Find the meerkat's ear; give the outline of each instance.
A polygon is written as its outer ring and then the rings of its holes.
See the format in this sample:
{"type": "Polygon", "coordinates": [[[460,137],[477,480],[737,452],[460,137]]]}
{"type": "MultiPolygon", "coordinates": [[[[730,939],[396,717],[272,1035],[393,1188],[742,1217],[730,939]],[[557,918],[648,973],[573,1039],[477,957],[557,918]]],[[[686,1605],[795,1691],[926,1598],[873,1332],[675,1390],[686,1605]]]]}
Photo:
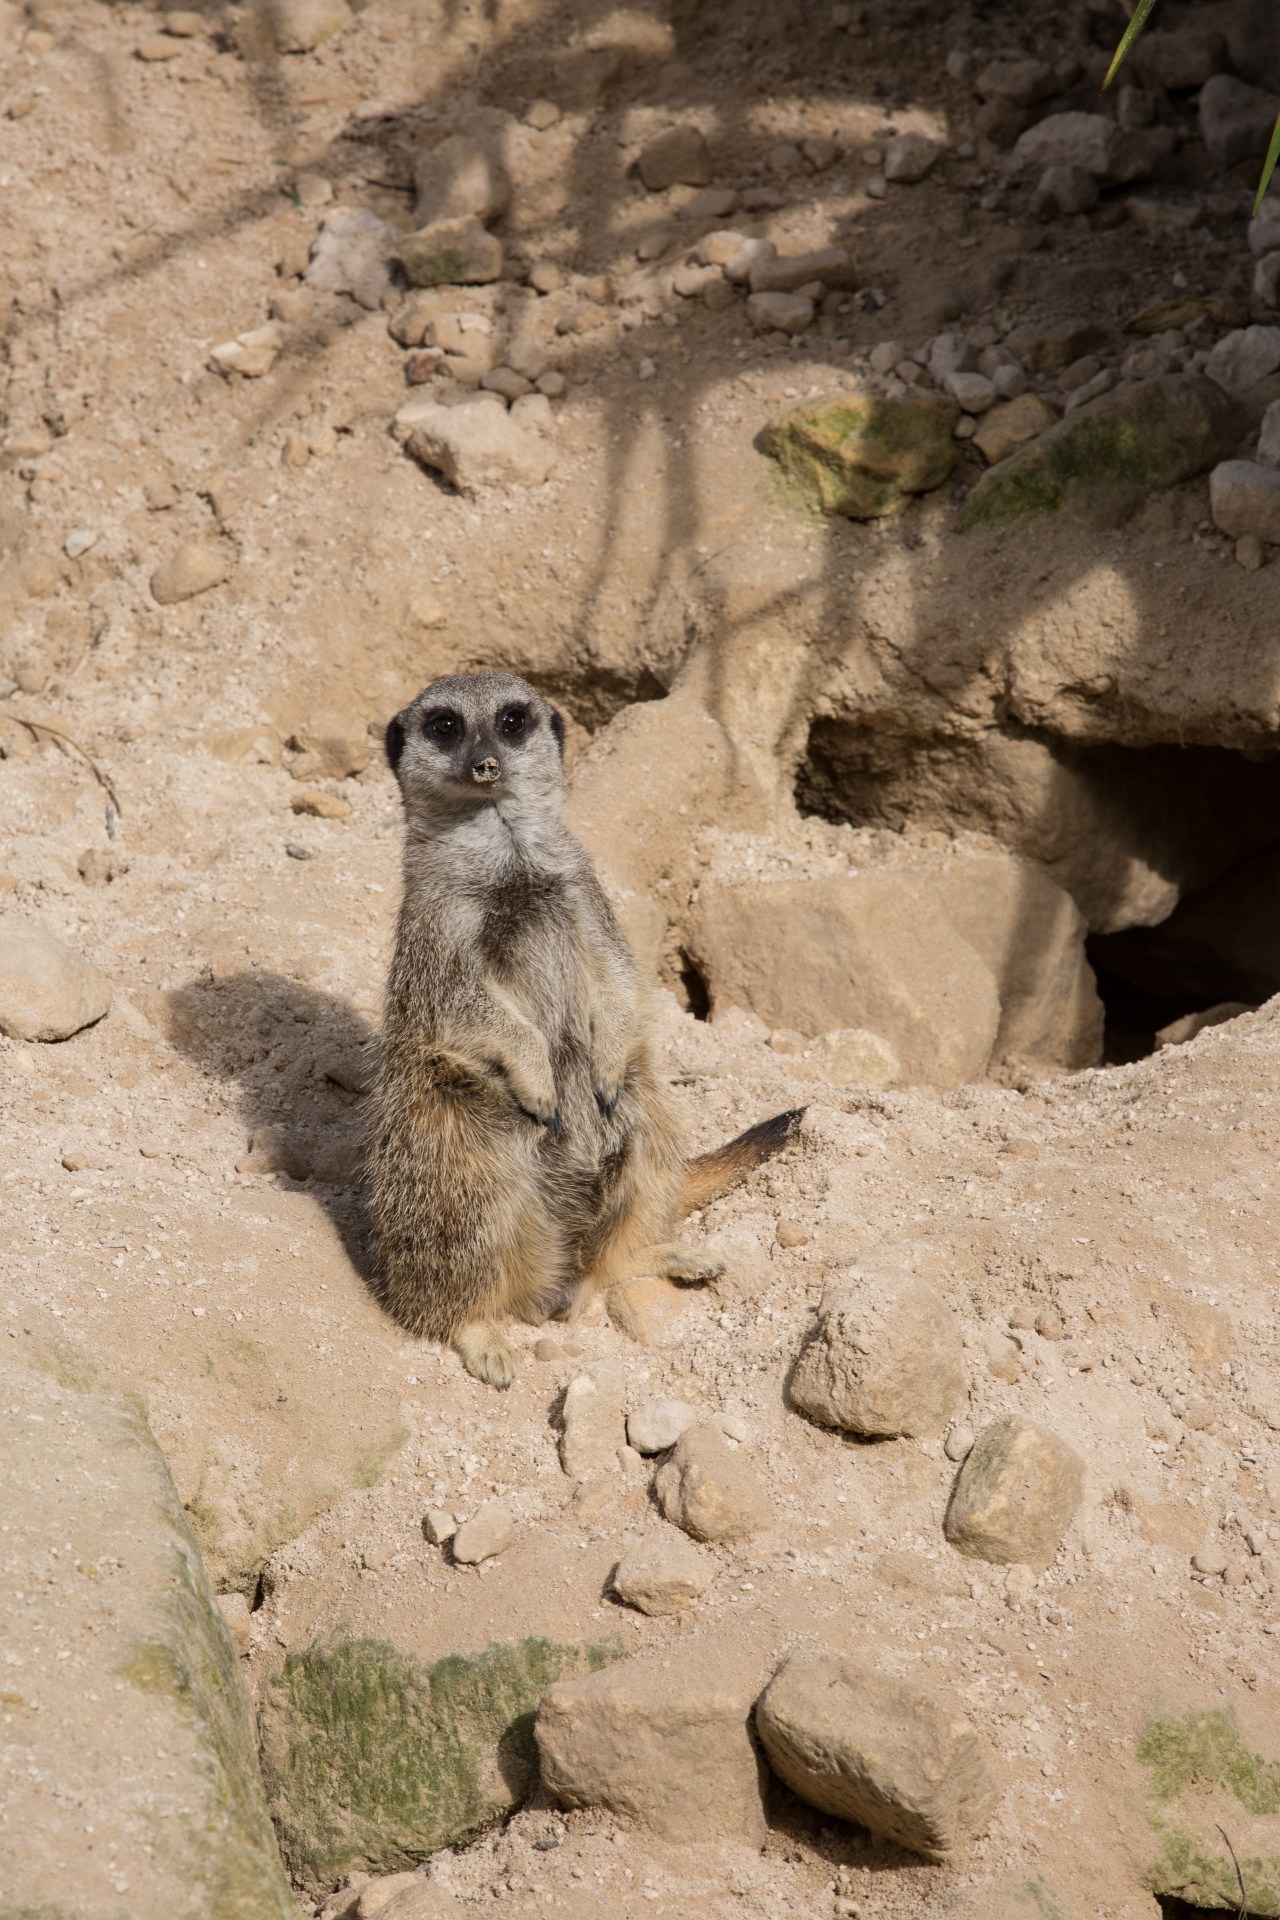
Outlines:
{"type": "Polygon", "coordinates": [[[556,740],[561,759],[563,760],[565,740],[565,723],[562,715],[559,710],[552,706],[550,710],[550,721],[551,729],[556,740]]]}
{"type": "Polygon", "coordinates": [[[398,715],[390,719],[385,732],[384,741],[387,760],[393,772],[398,771],[398,766],[405,744],[405,729],[402,716],[398,715]]]}

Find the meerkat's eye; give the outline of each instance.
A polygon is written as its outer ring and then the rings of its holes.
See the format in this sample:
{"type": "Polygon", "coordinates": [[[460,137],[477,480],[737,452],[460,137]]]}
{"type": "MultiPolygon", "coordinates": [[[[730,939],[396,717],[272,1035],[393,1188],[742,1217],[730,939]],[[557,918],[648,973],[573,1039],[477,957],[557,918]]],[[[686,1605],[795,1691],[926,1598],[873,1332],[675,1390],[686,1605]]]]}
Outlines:
{"type": "Polygon", "coordinates": [[[502,711],[499,716],[499,730],[505,738],[518,738],[527,731],[529,718],[528,709],[521,707],[511,707],[502,711]]]}
{"type": "Polygon", "coordinates": [[[423,732],[443,744],[452,744],[461,739],[464,731],[462,721],[457,714],[447,711],[430,713],[424,717],[423,732]]]}

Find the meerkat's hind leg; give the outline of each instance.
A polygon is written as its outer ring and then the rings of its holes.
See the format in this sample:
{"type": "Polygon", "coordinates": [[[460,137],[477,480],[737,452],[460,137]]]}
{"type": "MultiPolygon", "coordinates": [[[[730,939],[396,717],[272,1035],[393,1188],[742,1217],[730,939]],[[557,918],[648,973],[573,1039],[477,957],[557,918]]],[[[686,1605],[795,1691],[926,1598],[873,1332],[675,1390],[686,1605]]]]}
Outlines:
{"type": "Polygon", "coordinates": [[[670,1280],[687,1284],[706,1283],[719,1277],[726,1271],[724,1262],[690,1247],[675,1243],[661,1243],[644,1250],[640,1271],[657,1274],[670,1280]]]}
{"type": "Polygon", "coordinates": [[[454,1333],[452,1343],[468,1372],[484,1383],[504,1391],[510,1388],[515,1375],[515,1361],[511,1346],[498,1326],[491,1322],[477,1321],[465,1325],[454,1333]]]}

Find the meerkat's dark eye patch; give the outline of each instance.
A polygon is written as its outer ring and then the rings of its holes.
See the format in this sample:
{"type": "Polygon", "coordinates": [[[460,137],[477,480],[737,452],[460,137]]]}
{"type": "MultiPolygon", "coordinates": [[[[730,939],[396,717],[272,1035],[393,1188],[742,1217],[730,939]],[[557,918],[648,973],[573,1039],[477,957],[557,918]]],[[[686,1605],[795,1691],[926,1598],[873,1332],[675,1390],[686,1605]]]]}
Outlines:
{"type": "Polygon", "coordinates": [[[403,751],[405,742],[405,730],[402,717],[398,715],[389,720],[385,734],[385,749],[388,762],[393,772],[397,770],[403,751]]]}
{"type": "Polygon", "coordinates": [[[498,716],[498,729],[501,736],[507,739],[514,740],[527,736],[537,724],[529,709],[524,706],[514,705],[502,709],[498,716]]]}
{"type": "Polygon", "coordinates": [[[463,739],[466,727],[460,715],[448,709],[431,709],[422,718],[422,731],[424,736],[443,746],[453,746],[463,739]]]}

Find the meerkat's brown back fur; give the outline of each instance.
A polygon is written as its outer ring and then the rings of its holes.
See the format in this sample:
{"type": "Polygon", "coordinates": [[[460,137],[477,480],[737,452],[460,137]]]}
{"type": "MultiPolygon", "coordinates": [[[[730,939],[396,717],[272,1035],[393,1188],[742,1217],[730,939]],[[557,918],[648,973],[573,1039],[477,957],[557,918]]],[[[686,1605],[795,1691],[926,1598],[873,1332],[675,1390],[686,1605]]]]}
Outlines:
{"type": "Polygon", "coordinates": [[[432,684],[388,727],[387,750],[406,804],[404,891],[387,994],[381,1067],[372,1102],[370,1137],[371,1202],[385,1304],[410,1331],[453,1343],[476,1376],[505,1387],[514,1364],[500,1322],[576,1311],[588,1293],[645,1270],[699,1278],[717,1269],[668,1242],[676,1220],[776,1152],[794,1134],[799,1115],[782,1115],[686,1166],[677,1124],[654,1070],[636,965],[584,850],[560,821],[562,725],[554,709],[514,675],[453,676],[432,684]]]}

